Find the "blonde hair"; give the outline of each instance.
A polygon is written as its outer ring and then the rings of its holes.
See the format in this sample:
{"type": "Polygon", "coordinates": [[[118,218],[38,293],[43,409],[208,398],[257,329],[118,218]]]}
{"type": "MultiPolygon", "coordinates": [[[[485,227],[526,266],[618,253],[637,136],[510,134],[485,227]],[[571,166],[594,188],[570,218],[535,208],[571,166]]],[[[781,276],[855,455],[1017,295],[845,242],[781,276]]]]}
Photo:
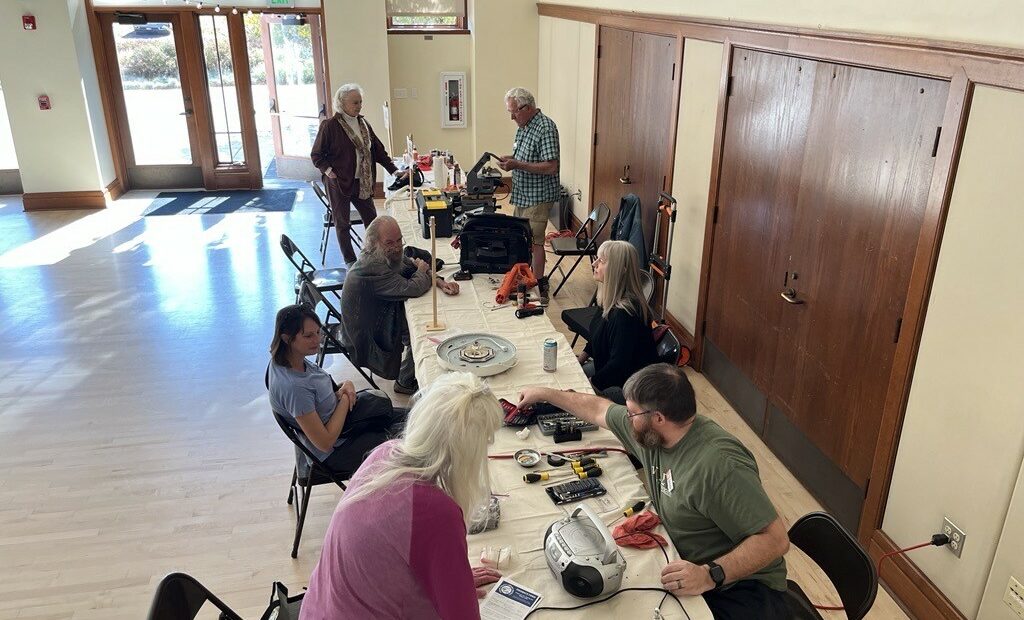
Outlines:
{"type": "Polygon", "coordinates": [[[618,240],[604,241],[599,247],[597,255],[606,265],[603,283],[598,283],[597,302],[602,309],[602,315],[605,319],[613,308],[620,308],[642,319],[646,322],[650,322],[650,310],[642,288],[640,277],[639,259],[635,248],[629,242],[618,240]]]}
{"type": "Polygon", "coordinates": [[[336,113],[342,112],[343,107],[342,107],[344,98],[351,92],[358,92],[365,99],[365,94],[362,88],[358,84],[352,83],[346,83],[339,87],[336,91],[332,100],[333,108],[336,113]]]}
{"type": "Polygon", "coordinates": [[[461,508],[468,525],[474,509],[483,504],[490,497],[490,482],[487,461],[487,447],[501,423],[502,411],[498,401],[481,379],[469,373],[462,372],[443,375],[417,394],[401,438],[387,457],[376,462],[366,477],[367,482],[342,496],[342,503],[351,503],[378,492],[386,493],[419,481],[431,483],[445,491],[461,508]]]}

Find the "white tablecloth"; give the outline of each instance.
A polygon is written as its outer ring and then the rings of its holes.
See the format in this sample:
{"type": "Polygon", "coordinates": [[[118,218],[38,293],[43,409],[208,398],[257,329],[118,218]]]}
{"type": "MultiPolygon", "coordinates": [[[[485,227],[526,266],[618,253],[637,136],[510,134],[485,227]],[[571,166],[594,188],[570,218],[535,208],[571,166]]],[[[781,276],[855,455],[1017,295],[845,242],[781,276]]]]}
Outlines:
{"type": "MultiPolygon", "coordinates": [[[[546,314],[517,320],[512,306],[493,310],[496,286],[487,274],[474,274],[472,280],[460,282],[461,290],[457,296],[446,296],[438,290],[438,317],[447,329],[439,333],[425,330],[432,319],[431,293],[405,302],[418,382],[424,387],[443,372],[436,357],[436,343],[458,333],[481,332],[502,336],[517,345],[519,362],[513,369],[485,379],[496,396],[516,403],[520,388],[533,385],[593,393],[592,388],[576,359],[566,338],[554,328],[546,314]],[[555,338],[558,344],[557,372],[545,372],[542,367],[542,344],[545,338],[555,338]]],[[[549,525],[566,514],[547,497],[542,483],[526,484],[522,476],[532,470],[522,468],[511,459],[491,459],[492,491],[500,497],[501,521],[497,529],[468,537],[471,563],[478,566],[483,547],[511,547],[513,554],[510,564],[500,568],[507,577],[543,594],[542,606],[572,607],[589,601],[570,596],[547,568],[542,549],[544,533],[549,525]]],[[[604,473],[599,479],[608,491],[606,497],[586,500],[610,524],[623,509],[641,499],[649,502],[647,493],[626,455],[613,452],[598,461],[604,473]]],[[[544,451],[603,446],[622,447],[607,429],[585,433],[582,441],[556,444],[532,425],[530,437],[521,441],[510,428],[499,429],[489,454],[502,456],[527,447],[544,451]]],[[[662,595],[654,592],[628,592],[604,603],[575,612],[540,612],[531,617],[572,618],[595,617],[650,618],[662,595]]],[[[641,550],[622,548],[628,566],[621,587],[660,587],[660,575],[666,560],[659,549],[641,550]]],[[[400,223],[405,244],[430,250],[430,239],[424,239],[415,211],[410,210],[408,199],[390,202],[386,211],[400,223]]],[[[436,255],[446,263],[439,275],[450,277],[458,268],[459,252],[451,247],[449,238],[438,238],[436,255]]],[[[701,597],[687,597],[683,601],[691,620],[710,619],[712,615],[701,597]]],[[[678,604],[670,598],[661,607],[666,618],[684,618],[678,604]]],[[[670,559],[679,559],[673,545],[666,545],[670,559]]],[[[563,507],[571,512],[575,503],[563,507]]],[[[501,274],[492,277],[500,282],[501,274]]],[[[667,538],[664,529],[657,530],[667,538]]]]}

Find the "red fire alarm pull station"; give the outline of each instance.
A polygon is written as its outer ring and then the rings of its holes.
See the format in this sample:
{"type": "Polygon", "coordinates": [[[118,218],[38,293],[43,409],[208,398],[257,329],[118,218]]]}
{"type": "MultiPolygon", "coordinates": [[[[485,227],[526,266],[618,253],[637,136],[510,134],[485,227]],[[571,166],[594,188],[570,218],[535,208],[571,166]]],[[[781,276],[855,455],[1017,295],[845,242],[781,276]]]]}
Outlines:
{"type": "Polygon", "coordinates": [[[37,30],[36,19],[33,15],[23,15],[23,26],[24,30],[37,30]]]}
{"type": "Polygon", "coordinates": [[[51,108],[50,98],[46,95],[42,95],[38,97],[38,105],[40,110],[50,110],[51,108]]]}

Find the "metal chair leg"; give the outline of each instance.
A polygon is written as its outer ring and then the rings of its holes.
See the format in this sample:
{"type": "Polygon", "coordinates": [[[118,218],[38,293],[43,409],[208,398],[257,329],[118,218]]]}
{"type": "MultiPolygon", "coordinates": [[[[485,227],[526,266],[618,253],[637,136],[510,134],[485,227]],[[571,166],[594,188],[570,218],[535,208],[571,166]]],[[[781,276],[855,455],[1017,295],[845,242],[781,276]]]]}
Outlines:
{"type": "Polygon", "coordinates": [[[577,342],[579,338],[579,334],[577,333],[576,333],[571,343],[571,347],[575,347],[577,342]]]}
{"type": "Polygon", "coordinates": [[[290,506],[293,502],[293,498],[296,493],[297,471],[297,466],[293,468],[293,473],[290,484],[289,488],[289,492],[287,502],[290,506]]]}
{"type": "Polygon", "coordinates": [[[298,515],[298,519],[291,556],[293,559],[297,557],[297,553],[308,507],[309,497],[311,493],[313,473],[311,470],[302,496],[301,508],[298,515]]]}
{"type": "Polygon", "coordinates": [[[374,389],[380,389],[373,379],[372,374],[368,375],[360,366],[356,366],[357,371],[367,380],[374,389]]]}
{"type": "Polygon", "coordinates": [[[567,274],[566,273],[559,285],[552,294],[552,297],[556,296],[560,290],[571,276],[571,275],[575,269],[583,259],[583,255],[580,255],[572,266],[567,274]]]}

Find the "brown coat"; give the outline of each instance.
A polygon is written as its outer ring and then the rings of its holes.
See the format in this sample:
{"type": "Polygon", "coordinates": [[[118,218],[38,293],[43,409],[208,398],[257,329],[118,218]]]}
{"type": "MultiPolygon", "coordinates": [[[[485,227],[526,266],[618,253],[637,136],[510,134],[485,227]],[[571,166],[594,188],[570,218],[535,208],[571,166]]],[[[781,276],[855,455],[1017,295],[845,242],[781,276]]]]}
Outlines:
{"type": "MultiPolygon", "coordinates": [[[[331,118],[321,121],[319,129],[311,150],[311,161],[323,174],[330,167],[336,175],[339,187],[345,195],[351,195],[356,169],[356,149],[341,125],[342,120],[340,113],[331,118]]],[[[371,139],[371,154],[374,160],[394,175],[397,170],[384,146],[361,114],[359,118],[366,123],[371,139]]],[[[373,182],[376,182],[376,166],[372,166],[373,182]]]]}

